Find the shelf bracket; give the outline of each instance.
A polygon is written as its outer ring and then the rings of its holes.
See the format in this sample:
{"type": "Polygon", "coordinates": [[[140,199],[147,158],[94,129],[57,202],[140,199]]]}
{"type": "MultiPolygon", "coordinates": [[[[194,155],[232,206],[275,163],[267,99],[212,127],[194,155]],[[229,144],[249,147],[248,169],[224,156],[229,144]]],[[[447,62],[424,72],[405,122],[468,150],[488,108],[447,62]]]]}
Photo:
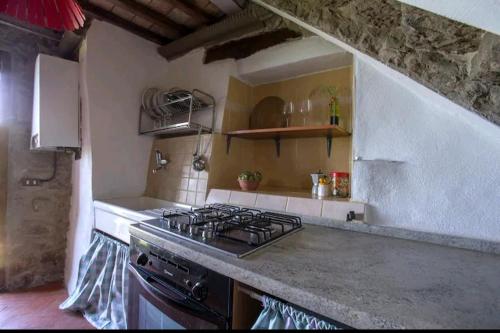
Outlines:
{"type": "Polygon", "coordinates": [[[332,137],[333,136],[329,135],[326,137],[327,141],[327,153],[329,159],[331,157],[332,145],[332,137]]]}
{"type": "Polygon", "coordinates": [[[230,146],[232,137],[231,135],[226,135],[226,154],[229,154],[230,150],[230,146]]]}
{"type": "Polygon", "coordinates": [[[276,152],[278,159],[280,156],[280,137],[278,136],[279,137],[275,137],[275,138],[276,152]]]}

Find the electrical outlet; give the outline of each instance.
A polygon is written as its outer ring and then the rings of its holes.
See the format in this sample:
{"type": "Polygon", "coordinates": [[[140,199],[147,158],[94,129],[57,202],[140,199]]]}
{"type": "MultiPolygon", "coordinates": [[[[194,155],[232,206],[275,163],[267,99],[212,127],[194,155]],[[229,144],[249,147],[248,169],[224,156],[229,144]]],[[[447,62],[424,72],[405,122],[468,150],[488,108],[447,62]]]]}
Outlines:
{"type": "Polygon", "coordinates": [[[37,186],[41,186],[41,181],[39,179],[31,178],[23,178],[21,181],[23,186],[31,186],[29,187],[37,186]]]}

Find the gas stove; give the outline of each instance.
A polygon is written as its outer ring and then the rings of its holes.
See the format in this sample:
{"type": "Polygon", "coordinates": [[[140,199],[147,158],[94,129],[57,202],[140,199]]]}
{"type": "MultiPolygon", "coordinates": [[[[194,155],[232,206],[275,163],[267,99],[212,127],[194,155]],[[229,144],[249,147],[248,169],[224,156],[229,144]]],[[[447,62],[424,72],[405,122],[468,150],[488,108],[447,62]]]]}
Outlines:
{"type": "Polygon", "coordinates": [[[140,225],[155,232],[176,237],[224,252],[239,257],[247,255],[287,235],[302,229],[301,217],[246,208],[224,204],[212,204],[201,208],[186,209],[182,208],[166,209],[161,211],[161,217],[154,219],[142,221],[140,225]]]}

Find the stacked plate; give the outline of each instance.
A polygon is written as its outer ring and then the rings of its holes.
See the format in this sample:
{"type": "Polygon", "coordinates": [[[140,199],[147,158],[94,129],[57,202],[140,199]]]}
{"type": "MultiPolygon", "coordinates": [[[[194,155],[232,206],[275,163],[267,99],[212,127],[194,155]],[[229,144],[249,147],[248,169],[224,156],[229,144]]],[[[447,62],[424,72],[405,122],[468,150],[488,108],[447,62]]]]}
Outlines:
{"type": "Polygon", "coordinates": [[[168,102],[164,97],[167,92],[157,88],[147,88],[142,95],[142,106],[147,114],[154,120],[158,120],[162,119],[166,117],[171,118],[171,112],[163,105],[168,102]]]}
{"type": "Polygon", "coordinates": [[[173,118],[179,120],[182,115],[186,116],[191,112],[199,111],[209,105],[199,97],[194,97],[192,93],[189,91],[178,88],[173,88],[167,91],[162,89],[152,87],[145,90],[142,95],[142,105],[143,111],[153,119],[155,127],[164,127],[171,124],[173,118]]]}

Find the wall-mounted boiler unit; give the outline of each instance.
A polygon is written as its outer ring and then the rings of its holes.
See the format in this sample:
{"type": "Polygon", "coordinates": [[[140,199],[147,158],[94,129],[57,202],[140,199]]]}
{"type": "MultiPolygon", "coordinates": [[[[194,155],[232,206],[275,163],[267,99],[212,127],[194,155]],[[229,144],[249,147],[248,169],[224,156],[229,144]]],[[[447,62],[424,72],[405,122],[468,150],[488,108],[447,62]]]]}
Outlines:
{"type": "Polygon", "coordinates": [[[31,149],[38,150],[61,150],[69,148],[74,149],[80,147],[79,123],[79,63],[43,54],[39,54],[36,60],[35,70],[31,149]]]}

